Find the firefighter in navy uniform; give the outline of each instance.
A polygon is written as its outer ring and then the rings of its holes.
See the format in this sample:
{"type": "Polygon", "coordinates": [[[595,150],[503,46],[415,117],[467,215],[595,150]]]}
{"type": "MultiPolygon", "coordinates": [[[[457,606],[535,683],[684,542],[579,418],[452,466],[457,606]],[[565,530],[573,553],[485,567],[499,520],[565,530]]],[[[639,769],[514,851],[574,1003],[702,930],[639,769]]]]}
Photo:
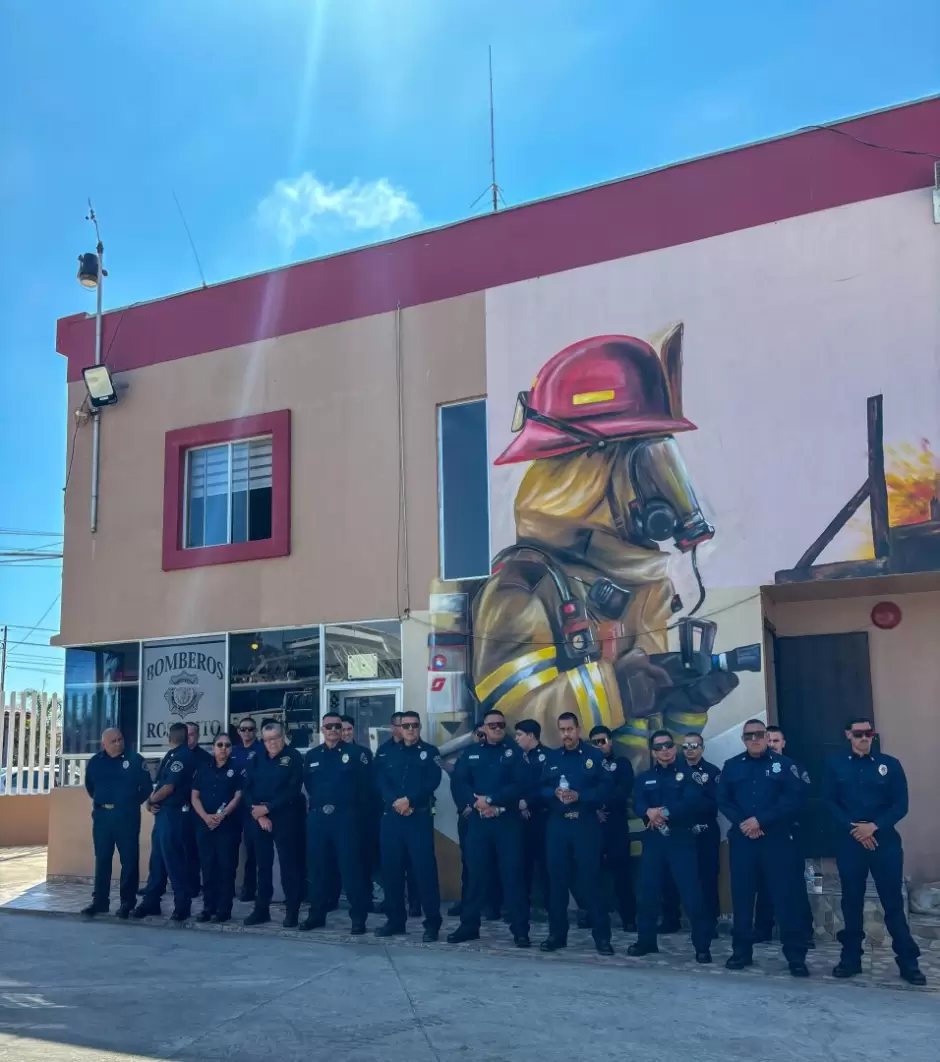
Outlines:
{"type": "MultiPolygon", "coordinates": [[[[693,828],[697,855],[698,876],[706,914],[713,924],[713,938],[717,937],[717,926],[720,915],[719,884],[721,840],[717,808],[717,787],[721,772],[719,768],[704,758],[704,739],[700,733],[691,732],[683,736],[681,750],[688,769],[693,775],[697,772],[710,797],[706,811],[693,828]]],[[[681,927],[679,892],[670,873],[664,887],[662,920],[657,929],[658,933],[678,932],[681,927]]]]}
{"type": "Polygon", "coordinates": [[[801,908],[793,889],[794,843],[791,830],[803,806],[807,789],[793,761],[768,750],[765,723],[752,719],[744,723],[742,736],[747,751],[725,762],[718,786],[718,806],[731,825],[728,833],[733,914],[732,953],[725,966],[738,971],[753,963],[753,919],[756,893],[761,873],[768,880],[780,930],[782,950],[793,977],[806,977],[809,973],[805,962],[807,947],[805,928],[801,922],[801,908]]]}
{"type": "MultiPolygon", "coordinates": [[[[794,862],[792,879],[794,894],[801,909],[801,920],[805,930],[808,948],[815,948],[813,913],[806,890],[805,867],[802,832],[797,821],[793,825],[792,834],[794,842],[793,852],[794,862]]],[[[774,911],[771,899],[769,883],[762,877],[759,884],[755,907],[754,942],[758,943],[772,940],[774,924],[774,911]]],[[[768,749],[778,754],[784,754],[786,749],[786,738],[781,726],[767,725],[768,749]]],[[[797,764],[801,779],[807,787],[812,783],[809,774],[797,764]]]]}
{"type": "MultiPolygon", "coordinates": [[[[613,736],[609,728],[600,725],[590,730],[590,741],[602,755],[602,766],[608,772],[611,785],[611,798],[597,813],[602,829],[603,861],[612,881],[614,897],[624,930],[631,932],[636,930],[636,903],[633,886],[628,815],[628,805],[633,793],[634,773],[630,760],[624,755],[616,754],[613,736]]],[[[586,913],[579,921],[579,927],[590,928],[590,921],[586,913]]]]}
{"type": "MultiPolygon", "coordinates": [[[[257,725],[251,717],[242,717],[237,724],[238,741],[233,741],[232,763],[245,779],[249,761],[265,751],[261,741],[257,739],[257,725]]],[[[242,902],[254,902],[257,885],[257,872],[255,856],[250,843],[251,833],[251,816],[250,809],[243,801],[241,815],[241,832],[246,854],[243,883],[239,898],[242,902]]]]}
{"type": "Polygon", "coordinates": [[[387,922],[375,930],[375,936],[384,937],[404,934],[406,930],[405,882],[408,861],[413,867],[418,895],[424,914],[424,942],[429,943],[438,941],[441,922],[439,881],[435,851],[433,814],[436,791],[442,778],[438,748],[420,739],[421,724],[418,712],[406,711],[401,716],[402,742],[389,749],[377,779],[383,802],[383,816],[381,826],[381,845],[387,922]]]}
{"type": "Polygon", "coordinates": [[[286,909],[283,924],[285,928],[297,928],[304,885],[304,833],[303,760],[300,753],[286,744],[283,726],[270,721],[261,728],[264,752],[251,759],[247,769],[243,799],[251,809],[251,835],[257,863],[257,892],[254,910],[243,920],[247,927],[270,922],[270,905],[273,895],[273,860],[276,845],[286,909]]]}
{"type": "Polygon", "coordinates": [[[160,913],[160,900],[168,877],[174,896],[174,908],[171,917],[174,921],[185,921],[191,914],[191,880],[187,859],[187,847],[190,829],[188,819],[193,813],[190,805],[192,781],[196,766],[195,758],[186,743],[187,729],[185,723],[173,723],[168,730],[169,750],[161,764],[152,793],[146,804],[148,810],[155,816],[151,843],[157,845],[165,872],[162,882],[148,882],[148,888],[132,914],[136,919],[160,913]]]}
{"type": "Polygon", "coordinates": [[[869,871],[874,879],[901,978],[913,985],[923,986],[927,980],[917,964],[920,953],[905,918],[902,892],[903,849],[896,825],[908,812],[908,790],[904,768],[896,758],[871,749],[875,734],[871,720],[862,714],[849,721],[845,732],[851,750],[828,760],[823,779],[824,801],[837,826],[837,866],[841,883],[844,927],[838,934],[843,951],[832,975],[846,979],[861,972],[864,897],[869,871]]]}
{"type": "MultiPolygon", "coordinates": [[[[378,747],[374,759],[374,775],[376,787],[379,792],[376,809],[377,821],[377,828],[379,835],[379,853],[378,866],[384,878],[384,872],[381,855],[381,824],[384,813],[384,809],[379,782],[380,776],[389,755],[403,740],[403,733],[401,723],[403,712],[395,712],[390,719],[391,737],[378,747]]],[[[406,855],[405,874],[406,878],[407,913],[409,917],[421,917],[421,911],[418,887],[414,869],[406,855]]],[[[386,914],[384,902],[379,909],[386,914]]]]}
{"type": "Polygon", "coordinates": [[[152,788],[150,776],[142,757],[137,752],[125,752],[123,735],[117,728],[108,728],[101,736],[102,749],[87,763],[84,785],[93,803],[92,820],[92,835],[95,857],[95,871],[92,903],[80,913],[89,917],[109,910],[113,853],[117,847],[121,865],[119,918],[126,919],[134,907],[139,880],[139,838],[141,819],[141,805],[150,795],[152,788]]]}
{"type": "Polygon", "coordinates": [[[562,746],[547,753],[542,778],[542,795],[550,810],[546,841],[546,855],[549,877],[549,935],[540,945],[541,950],[551,952],[567,946],[569,892],[573,890],[588,913],[597,952],[602,955],[612,955],[610,920],[600,886],[602,847],[601,825],[595,813],[611,799],[610,774],[603,769],[599,752],[581,739],[578,717],[570,711],[559,716],[557,726],[562,746]],[[574,882],[571,877],[572,866],[575,872],[574,882]]]}
{"type": "Polygon", "coordinates": [[[547,910],[549,899],[549,883],[546,860],[546,837],[548,809],[541,793],[541,780],[548,751],[541,743],[541,726],[536,720],[525,719],[515,723],[515,740],[521,751],[525,770],[525,788],[519,805],[523,823],[523,864],[525,891],[531,919],[533,904],[533,887],[537,885],[542,905],[547,910]]]}
{"type": "Polygon", "coordinates": [[[701,772],[691,771],[684,762],[676,763],[676,746],[669,731],[659,730],[650,737],[650,747],[655,766],[637,776],[634,791],[634,811],[646,824],[641,858],[638,915],[638,940],[627,950],[630,955],[641,956],[658,951],[656,936],[658,916],[666,877],[671,874],[690,920],[696,962],[711,963],[712,922],[706,914],[699,881],[694,827],[712,813],[715,796],[703,779],[701,772]]]}
{"type": "Polygon", "coordinates": [[[342,721],[338,713],[324,715],[320,725],[324,743],[308,750],[304,757],[304,785],[308,800],[307,825],[307,881],[309,912],[300,929],[306,931],[325,927],[327,912],[333,901],[334,881],[339,880],[349,902],[353,936],[365,933],[370,903],[370,895],[363,857],[363,838],[367,794],[370,781],[370,762],[364,750],[342,740],[342,721]]]}
{"type": "MultiPolygon", "coordinates": [[[[194,898],[199,896],[202,887],[201,870],[201,857],[197,842],[198,815],[190,815],[186,821],[188,830],[187,841],[187,867],[190,883],[190,896],[194,898]]],[[[213,754],[199,744],[200,733],[198,724],[191,722],[187,724],[187,746],[194,755],[195,769],[213,764],[213,754]]]]}
{"type": "Polygon", "coordinates": [[[242,800],[244,777],[232,759],[232,741],[227,732],[216,737],[213,744],[213,754],[197,768],[193,782],[192,802],[196,823],[196,841],[200,859],[203,887],[203,910],[197,918],[199,922],[215,921],[222,924],[231,918],[243,817],[242,800]]]}
{"type": "Polygon", "coordinates": [[[519,803],[524,797],[527,778],[521,751],[506,737],[506,722],[501,712],[489,711],[483,718],[484,743],[466,748],[456,763],[451,783],[457,807],[471,807],[467,833],[468,895],[462,898],[461,925],[446,939],[453,944],[478,939],[482,910],[490,894],[493,877],[497,874],[515,946],[522,948],[530,947],[528,913],[524,886],[522,822],[519,803]]]}

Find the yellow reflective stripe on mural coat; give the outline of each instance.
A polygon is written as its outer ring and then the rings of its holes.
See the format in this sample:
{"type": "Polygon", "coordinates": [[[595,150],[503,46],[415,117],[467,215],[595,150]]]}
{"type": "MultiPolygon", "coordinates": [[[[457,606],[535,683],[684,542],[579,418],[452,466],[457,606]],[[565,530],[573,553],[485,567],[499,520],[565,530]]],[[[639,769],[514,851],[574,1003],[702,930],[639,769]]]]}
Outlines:
{"type": "Polygon", "coordinates": [[[549,646],[513,659],[502,665],[476,684],[476,694],[479,701],[484,701],[504,682],[520,672],[534,665],[547,661],[554,661],[558,655],[555,646],[549,646]]]}
{"type": "Polygon", "coordinates": [[[488,711],[497,710],[506,714],[522,700],[529,692],[548,684],[558,677],[559,673],[556,667],[550,666],[544,670],[519,680],[505,693],[489,707],[488,711]]]}
{"type": "Polygon", "coordinates": [[[567,677],[577,702],[582,725],[586,730],[598,725],[609,726],[611,717],[609,701],[597,663],[591,663],[566,672],[567,677]]]}

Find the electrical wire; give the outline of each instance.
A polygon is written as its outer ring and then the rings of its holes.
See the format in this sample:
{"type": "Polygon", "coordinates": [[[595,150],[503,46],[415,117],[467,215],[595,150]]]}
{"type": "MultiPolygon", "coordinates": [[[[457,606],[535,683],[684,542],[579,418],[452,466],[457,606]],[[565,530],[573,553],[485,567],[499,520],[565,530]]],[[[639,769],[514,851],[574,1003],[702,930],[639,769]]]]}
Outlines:
{"type": "Polygon", "coordinates": [[[836,126],[828,125],[810,125],[800,130],[800,132],[815,130],[827,131],[850,139],[861,145],[874,149],[910,156],[930,158],[940,162],[940,154],[916,149],[894,147],[866,140],[836,126]]]}
{"type": "Polygon", "coordinates": [[[61,597],[61,592],[59,592],[33,627],[28,628],[28,634],[17,642],[9,644],[6,649],[8,653],[13,649],[25,643],[29,633],[32,633],[40,629],[39,625],[43,622],[54,607],[59,601],[61,597]]]}

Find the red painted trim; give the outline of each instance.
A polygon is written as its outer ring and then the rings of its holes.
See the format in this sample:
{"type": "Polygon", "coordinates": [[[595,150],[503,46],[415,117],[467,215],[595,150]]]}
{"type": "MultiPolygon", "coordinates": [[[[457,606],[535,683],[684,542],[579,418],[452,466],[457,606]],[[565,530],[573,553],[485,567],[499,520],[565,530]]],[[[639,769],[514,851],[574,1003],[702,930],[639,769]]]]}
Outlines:
{"type": "Polygon", "coordinates": [[[200,425],[167,432],[165,438],[163,530],[163,570],[167,571],[286,556],[290,554],[291,474],[290,460],[291,448],[290,410],[279,411],[210,424],[200,425]],[[183,529],[184,464],[186,451],[194,447],[230,442],[259,435],[270,435],[272,439],[272,537],[265,540],[192,549],[182,549],[183,529]]]}
{"type": "MultiPolygon", "coordinates": [[[[121,371],[225,348],[429,302],[676,245],[860,201],[927,187],[933,183],[932,159],[873,149],[826,129],[815,129],[460,223],[445,228],[132,307],[105,315],[102,341],[112,370],[121,371]]],[[[869,115],[834,126],[873,143],[940,154],[940,97],[869,115]]],[[[93,362],[94,319],[82,313],[58,320],[56,349],[68,358],[68,380],[79,380],[82,367],[93,362]]]]}

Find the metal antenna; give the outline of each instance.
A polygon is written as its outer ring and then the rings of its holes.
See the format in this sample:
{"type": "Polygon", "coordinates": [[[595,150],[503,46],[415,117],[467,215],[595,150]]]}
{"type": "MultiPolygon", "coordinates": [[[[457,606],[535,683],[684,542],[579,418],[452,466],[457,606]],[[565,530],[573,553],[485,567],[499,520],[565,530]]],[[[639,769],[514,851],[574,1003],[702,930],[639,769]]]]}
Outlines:
{"type": "Polygon", "coordinates": [[[499,208],[500,199],[505,207],[505,200],[496,178],[495,139],[495,115],[492,58],[492,47],[491,44],[488,48],[489,64],[489,104],[491,161],[491,182],[487,189],[470,205],[472,210],[488,191],[491,195],[492,207],[493,212],[497,212],[499,208]]]}

